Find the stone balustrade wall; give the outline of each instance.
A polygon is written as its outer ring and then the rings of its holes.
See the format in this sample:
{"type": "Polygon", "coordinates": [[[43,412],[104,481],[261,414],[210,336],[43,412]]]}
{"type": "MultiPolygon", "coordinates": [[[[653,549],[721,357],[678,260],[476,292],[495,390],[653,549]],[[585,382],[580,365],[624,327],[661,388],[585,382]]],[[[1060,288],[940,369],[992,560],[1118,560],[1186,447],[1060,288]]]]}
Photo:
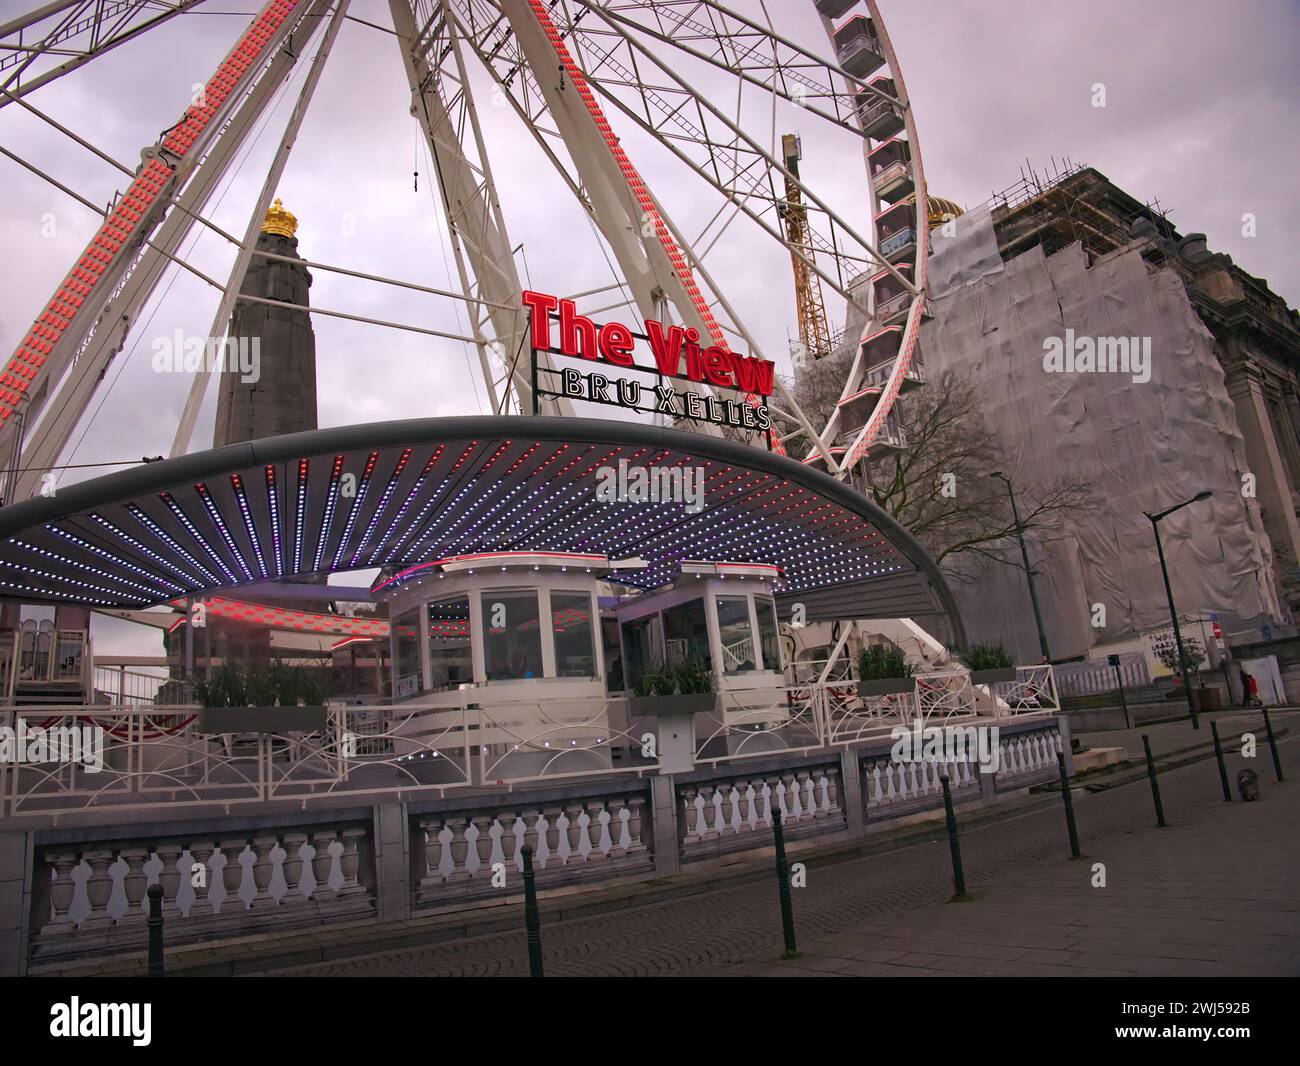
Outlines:
{"type": "Polygon", "coordinates": [[[468,897],[513,895],[522,892],[523,846],[533,848],[533,865],[538,887],[635,875],[654,870],[652,835],[648,833],[648,797],[644,791],[610,795],[599,795],[555,802],[530,803],[525,796],[503,812],[501,806],[417,816],[414,847],[419,875],[415,903],[420,907],[446,905],[468,897]],[[496,871],[498,886],[492,883],[496,871]]]}
{"type": "Polygon", "coordinates": [[[1066,750],[1057,718],[1042,721],[1042,727],[1028,732],[1001,736],[999,744],[999,770],[995,777],[998,790],[1003,791],[1018,789],[1058,779],[1060,773],[1056,755],[1066,750]]]}
{"type": "Polygon", "coordinates": [[[171,944],[244,935],[271,928],[281,929],[361,918],[373,914],[373,895],[363,863],[371,860],[366,826],[312,826],[296,829],[231,834],[225,838],[118,842],[44,847],[37,853],[38,912],[30,948],[34,964],[69,957],[143,950],[147,942],[148,886],[160,883],[166,941],[171,944]]]}
{"type": "Polygon", "coordinates": [[[847,825],[841,801],[840,764],[838,760],[783,770],[747,773],[726,767],[719,779],[681,784],[676,789],[682,862],[698,861],[721,853],[767,846],[772,842],[772,810],[781,811],[784,836],[789,840],[840,831],[847,825]]]}
{"type": "Polygon", "coordinates": [[[887,753],[862,759],[863,791],[869,821],[875,821],[942,806],[942,776],[948,776],[951,793],[956,803],[981,796],[982,784],[978,764],[971,759],[946,762],[926,761],[896,762],[887,753]]]}

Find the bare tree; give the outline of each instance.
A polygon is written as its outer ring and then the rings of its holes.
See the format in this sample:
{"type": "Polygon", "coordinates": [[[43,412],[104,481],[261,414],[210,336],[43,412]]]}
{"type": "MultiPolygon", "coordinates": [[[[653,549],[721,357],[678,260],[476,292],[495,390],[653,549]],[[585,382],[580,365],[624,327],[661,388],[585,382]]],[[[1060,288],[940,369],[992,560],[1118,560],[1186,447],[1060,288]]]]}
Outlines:
{"type": "MultiPolygon", "coordinates": [[[[970,377],[949,368],[898,405],[897,412],[908,443],[905,450],[873,460],[853,483],[920,540],[949,576],[968,581],[989,562],[1022,566],[1014,541],[1015,523],[1004,483],[989,476],[996,471],[1003,471],[1015,485],[1022,528],[1041,542],[1059,537],[1068,518],[1093,506],[1091,481],[1076,472],[1063,472],[1046,481],[1019,477],[1010,467],[998,439],[987,430],[970,377]]],[[[841,352],[807,369],[793,387],[803,409],[824,419],[834,410],[848,357],[841,352]]]]}

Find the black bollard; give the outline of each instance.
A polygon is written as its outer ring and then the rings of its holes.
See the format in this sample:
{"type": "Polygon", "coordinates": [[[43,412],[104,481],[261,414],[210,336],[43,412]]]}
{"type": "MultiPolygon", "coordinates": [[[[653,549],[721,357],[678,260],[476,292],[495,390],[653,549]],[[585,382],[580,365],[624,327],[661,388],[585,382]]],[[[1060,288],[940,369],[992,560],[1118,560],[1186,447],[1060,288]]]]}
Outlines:
{"type": "Polygon", "coordinates": [[[1157,827],[1166,827],[1165,817],[1157,779],[1157,774],[1147,734],[1142,736],[1148,772],[1157,818],[1157,827]]]}
{"type": "Polygon", "coordinates": [[[1267,735],[1271,750],[1275,773],[1276,782],[1282,782],[1284,778],[1277,745],[1271,725],[1268,709],[1264,706],[1263,713],[1267,735]]]}
{"type": "Polygon", "coordinates": [[[532,861],[534,852],[532,846],[524,845],[521,850],[523,865],[523,877],[525,900],[525,921],[527,937],[530,977],[544,977],[540,930],[540,920],[535,887],[535,878],[532,861]]]}
{"type": "Polygon", "coordinates": [[[772,816],[782,923],[785,948],[783,958],[796,958],[799,954],[796,945],[789,874],[782,825],[782,818],[780,809],[772,809],[772,816]]]}
{"type": "Polygon", "coordinates": [[[1123,683],[1117,656],[1114,664],[1113,664],[1117,681],[1118,690],[1125,721],[1125,728],[1130,729],[1134,727],[1127,707],[1123,683]]]}
{"type": "Polygon", "coordinates": [[[954,900],[966,899],[966,891],[963,868],[958,837],[958,829],[948,778],[945,774],[941,779],[945,807],[947,831],[948,832],[953,870],[954,892],[954,900]]]}
{"type": "Polygon", "coordinates": [[[147,926],[148,932],[148,977],[164,977],[163,932],[163,918],[162,911],[163,889],[158,883],[147,888],[148,908],[147,926]]]}
{"type": "Polygon", "coordinates": [[[1220,739],[1217,730],[1217,723],[1211,720],[1211,727],[1216,759],[1217,761],[1224,801],[1231,802],[1231,793],[1228,774],[1220,739]]]}
{"type": "Polygon", "coordinates": [[[1064,753],[1058,753],[1057,758],[1072,859],[1080,858],[1080,849],[1069,781],[1066,767],[1064,753]]]}

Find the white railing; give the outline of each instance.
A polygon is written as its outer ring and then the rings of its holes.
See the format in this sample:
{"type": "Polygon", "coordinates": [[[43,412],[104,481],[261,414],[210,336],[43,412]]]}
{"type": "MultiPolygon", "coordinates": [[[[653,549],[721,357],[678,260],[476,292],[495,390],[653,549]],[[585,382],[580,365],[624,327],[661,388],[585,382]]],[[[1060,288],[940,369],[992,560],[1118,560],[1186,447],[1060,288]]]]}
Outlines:
{"type": "MultiPolygon", "coordinates": [[[[1064,664],[1056,668],[1056,680],[1061,694],[1067,696],[1080,696],[1117,691],[1116,669],[1105,658],[1079,663],[1064,664]]],[[[1125,687],[1131,689],[1141,688],[1150,684],[1151,680],[1145,655],[1139,652],[1120,653],[1119,675],[1125,687]]]]}
{"type": "Polygon", "coordinates": [[[951,720],[969,718],[977,715],[978,711],[969,673],[963,670],[922,674],[917,676],[915,712],[923,727],[945,725],[951,720]]]}
{"type": "Polygon", "coordinates": [[[887,735],[897,726],[908,726],[915,715],[916,692],[864,697],[858,695],[857,681],[838,684],[827,684],[824,689],[825,739],[829,745],[847,745],[887,735]]]}
{"type": "Polygon", "coordinates": [[[1048,665],[1017,667],[1016,678],[1011,681],[997,683],[991,686],[997,698],[999,715],[1020,717],[1033,714],[1060,713],[1060,703],[1053,666],[1048,665]]]}
{"type": "Polygon", "coordinates": [[[824,685],[809,684],[745,690],[730,690],[719,694],[718,710],[697,715],[694,764],[706,765],[781,752],[806,751],[822,747],[825,732],[824,685]]]}
{"type": "Polygon", "coordinates": [[[93,666],[91,681],[95,699],[107,696],[110,706],[126,706],[153,705],[159,702],[164,702],[174,705],[187,705],[193,702],[193,683],[168,676],[164,673],[148,673],[129,669],[125,666],[101,665],[97,663],[93,666]],[[168,689],[161,700],[159,696],[164,687],[168,689]]]}
{"type": "Polygon", "coordinates": [[[13,637],[9,636],[0,637],[0,704],[7,706],[12,702],[13,685],[16,674],[15,665],[15,643],[13,637]]]}
{"type": "MultiPolygon", "coordinates": [[[[237,806],[289,799],[305,803],[346,796],[446,792],[471,786],[514,786],[619,774],[645,775],[661,768],[655,751],[643,747],[647,733],[658,735],[656,719],[627,719],[622,701],[599,697],[478,704],[479,691],[450,692],[448,700],[375,707],[329,707],[326,728],[318,732],[209,734],[198,731],[198,708],[191,706],[67,706],[7,709],[9,727],[85,730],[98,771],[86,761],[0,762],[0,816],[41,815],[90,808],[237,806]]],[[[1051,666],[1019,667],[1015,681],[972,687],[968,672],[919,674],[912,693],[862,698],[853,679],[726,691],[718,695],[717,710],[695,714],[694,765],[714,765],[760,756],[850,745],[887,736],[895,729],[1054,715],[1060,710],[1051,666]]]]}
{"type": "Polygon", "coordinates": [[[752,637],[747,637],[730,645],[722,646],[726,668],[731,669],[738,668],[747,662],[751,663],[755,662],[753,641],[752,637]]]}

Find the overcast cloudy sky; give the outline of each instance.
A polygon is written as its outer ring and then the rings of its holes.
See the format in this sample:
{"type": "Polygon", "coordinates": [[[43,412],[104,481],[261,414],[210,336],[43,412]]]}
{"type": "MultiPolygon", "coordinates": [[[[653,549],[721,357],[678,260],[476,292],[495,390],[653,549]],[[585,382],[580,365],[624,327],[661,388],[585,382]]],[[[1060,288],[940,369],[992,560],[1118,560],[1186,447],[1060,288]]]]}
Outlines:
{"type": "MultiPolygon", "coordinates": [[[[1293,303],[1300,297],[1295,205],[1300,156],[1295,133],[1300,83],[1300,4],[1293,0],[1095,0],[1085,5],[1059,0],[882,0],[883,13],[911,93],[931,191],[973,206],[1018,179],[1026,160],[1041,171],[1064,156],[1096,167],[1141,201],[1158,198],[1182,232],[1198,231],[1293,303]],[[1242,236],[1242,215],[1258,219],[1254,238],[1242,236]],[[1105,85],[1106,107],[1093,107],[1095,84],[1105,85]]],[[[300,252],[309,258],[433,286],[451,287],[451,255],[393,36],[355,21],[344,26],[278,193],[300,219],[300,252]]],[[[209,76],[258,5],[247,0],[214,0],[31,95],[29,101],[127,165],[181,115],[194,84],[209,76]]],[[[483,391],[465,346],[420,335],[316,316],[321,425],[486,411],[483,391]]],[[[191,275],[173,269],[111,368],[66,464],[167,453],[189,381],[151,370],[152,339],[179,329],[206,336],[217,294],[191,275]]],[[[535,287],[561,294],[611,282],[611,273],[587,223],[510,111],[491,107],[487,80],[480,76],[484,121],[511,240],[525,247],[520,261],[535,287]]],[[[97,217],[7,158],[0,158],[0,240],[5,250],[0,289],[0,345],[10,351],[94,231],[97,217]],[[42,236],[42,219],[54,214],[55,236],[42,236]]],[[[780,357],[795,321],[789,259],[772,240],[738,223],[710,255],[708,264],[768,356],[780,357]]],[[[792,128],[804,135],[804,175],[863,233],[870,226],[860,150],[855,138],[783,105],[776,115],[754,102],[746,107],[746,125],[764,142],[792,128]]],[[[0,110],[0,142],[95,202],[108,202],[124,176],[13,104],[0,110]]],[[[317,271],[311,299],[319,306],[457,332],[465,325],[454,302],[317,271]]],[[[626,146],[657,196],[685,233],[695,233],[716,209],[717,200],[655,144],[620,126],[626,146]]],[[[302,64],[237,173],[223,185],[207,215],[228,231],[241,232],[306,66],[302,64]]],[[[811,0],[766,0],[777,29],[822,52],[827,46],[811,0]]],[[[220,239],[204,232],[187,238],[185,257],[211,276],[226,277],[233,253],[220,239]]],[[[353,0],[352,14],[383,26],[391,25],[386,0],[353,0]]],[[[211,389],[194,446],[210,444],[216,392],[211,389]]],[[[707,91],[725,91],[715,73],[681,67],[707,91]]],[[[0,22],[38,2],[0,0],[0,22]]],[[[734,6],[758,18],[758,0],[734,0],[734,6]]],[[[100,471],[68,471],[65,483],[100,471]]]]}

